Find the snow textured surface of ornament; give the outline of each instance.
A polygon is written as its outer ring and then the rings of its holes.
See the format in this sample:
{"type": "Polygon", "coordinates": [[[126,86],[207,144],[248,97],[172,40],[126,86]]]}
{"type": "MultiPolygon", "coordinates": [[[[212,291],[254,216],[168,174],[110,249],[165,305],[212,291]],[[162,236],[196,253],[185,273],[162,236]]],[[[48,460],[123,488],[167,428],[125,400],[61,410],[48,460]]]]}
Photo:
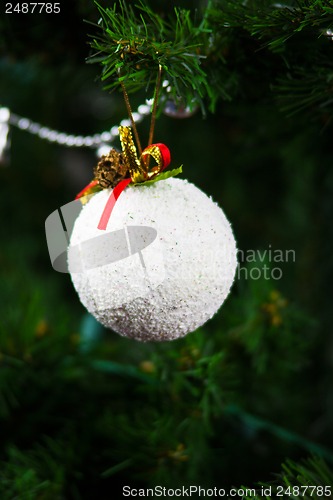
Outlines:
{"type": "Polygon", "coordinates": [[[235,240],[229,223],[220,207],[195,186],[186,180],[171,178],[145,186],[135,185],[124,190],[114,208],[105,232],[97,228],[100,217],[110,194],[110,189],[106,189],[93,196],[83,208],[74,225],[68,252],[69,269],[73,283],[82,303],[99,322],[122,335],[144,341],[163,341],[179,338],[201,326],[215,314],[226,298],[233,282],[237,265],[235,240]]]}

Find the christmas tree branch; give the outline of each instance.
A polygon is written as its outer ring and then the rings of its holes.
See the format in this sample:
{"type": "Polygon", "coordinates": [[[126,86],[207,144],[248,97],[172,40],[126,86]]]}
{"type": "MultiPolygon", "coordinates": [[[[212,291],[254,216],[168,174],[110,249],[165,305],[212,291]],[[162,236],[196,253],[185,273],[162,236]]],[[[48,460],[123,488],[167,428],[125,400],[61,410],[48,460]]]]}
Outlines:
{"type": "Polygon", "coordinates": [[[239,28],[241,27],[250,32],[251,35],[263,41],[269,47],[273,50],[283,50],[287,40],[305,30],[311,30],[314,35],[320,36],[319,28],[324,31],[332,26],[333,18],[333,8],[331,2],[323,1],[310,2],[307,0],[300,0],[289,2],[289,5],[279,4],[275,2],[258,0],[257,1],[245,3],[239,0],[217,0],[211,9],[209,15],[210,20],[214,26],[218,22],[233,28],[239,28]]]}
{"type": "Polygon", "coordinates": [[[134,9],[123,0],[120,0],[118,9],[116,5],[105,9],[96,4],[102,18],[96,27],[100,32],[92,37],[91,46],[95,52],[87,61],[91,63],[100,63],[103,68],[101,78],[106,84],[105,88],[111,91],[119,87],[120,82],[124,83],[129,93],[142,89],[147,89],[154,84],[159,71],[163,70],[164,77],[169,81],[171,89],[171,97],[178,101],[180,96],[185,105],[192,107],[198,103],[203,107],[203,98],[211,95],[211,91],[207,76],[202,67],[202,62],[205,57],[204,46],[210,32],[205,20],[197,26],[192,21],[190,11],[178,8],[174,8],[174,16],[170,19],[161,16],[150,9],[151,8],[142,2],[134,9]]]}
{"type": "MultiPolygon", "coordinates": [[[[243,500],[261,500],[266,491],[266,498],[272,498],[279,495],[283,491],[283,497],[296,498],[302,497],[304,498],[319,498],[323,496],[331,497],[333,485],[333,474],[325,462],[320,458],[313,456],[298,463],[289,459],[283,463],[281,472],[275,475],[275,479],[271,482],[259,483],[260,488],[257,488],[258,494],[254,496],[246,494],[243,500]]],[[[251,490],[244,488],[249,492],[251,490]]]]}
{"type": "Polygon", "coordinates": [[[327,112],[333,104],[332,79],[332,40],[333,10],[332,3],[324,0],[320,1],[299,0],[291,1],[286,5],[271,1],[255,0],[245,3],[239,0],[216,0],[208,12],[208,23],[213,32],[221,32],[226,35],[215,39],[215,51],[218,45],[220,51],[228,50],[229,56],[221,66],[230,71],[232,59],[239,69],[242,57],[251,56],[253,73],[248,65],[247,73],[242,72],[243,82],[240,93],[246,92],[246,86],[251,87],[256,74],[267,72],[267,79],[261,81],[261,95],[264,88],[275,98],[280,108],[290,115],[303,110],[311,110],[321,115],[327,112]],[[251,83],[245,83],[250,76],[251,83]],[[246,50],[251,44],[251,52],[246,50]]]}

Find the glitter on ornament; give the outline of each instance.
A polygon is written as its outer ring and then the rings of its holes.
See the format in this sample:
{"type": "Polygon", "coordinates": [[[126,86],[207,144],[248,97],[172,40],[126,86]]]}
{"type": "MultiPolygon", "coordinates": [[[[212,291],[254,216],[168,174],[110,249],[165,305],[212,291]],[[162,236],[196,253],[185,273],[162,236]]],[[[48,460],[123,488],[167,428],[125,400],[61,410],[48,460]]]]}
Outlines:
{"type": "Polygon", "coordinates": [[[73,283],[82,303],[100,323],[122,335],[142,341],[163,341],[179,338],[201,326],[216,313],[226,298],[233,282],[237,265],[236,245],[230,225],[220,207],[195,186],[185,180],[171,178],[146,186],[135,185],[124,190],[116,203],[105,231],[100,231],[97,226],[111,191],[106,189],[92,196],[82,209],[74,224],[68,252],[68,263],[73,283]]]}

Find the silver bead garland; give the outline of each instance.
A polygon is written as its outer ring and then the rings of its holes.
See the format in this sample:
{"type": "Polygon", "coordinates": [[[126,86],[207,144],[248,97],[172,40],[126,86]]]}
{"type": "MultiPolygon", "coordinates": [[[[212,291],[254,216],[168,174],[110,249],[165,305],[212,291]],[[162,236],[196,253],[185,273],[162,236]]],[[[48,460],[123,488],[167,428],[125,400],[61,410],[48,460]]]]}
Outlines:
{"type": "MultiPolygon", "coordinates": [[[[110,129],[99,134],[84,136],[79,135],[77,136],[51,129],[27,118],[23,117],[11,112],[7,107],[0,107],[0,156],[6,144],[8,133],[9,125],[13,126],[37,136],[41,139],[53,143],[69,147],[84,147],[97,148],[102,145],[112,142],[118,135],[118,126],[114,126],[110,129]]],[[[137,111],[133,113],[134,120],[138,123],[142,121],[144,117],[150,114],[153,99],[149,99],[146,103],[139,106],[137,111]]],[[[123,126],[130,126],[130,120],[124,119],[119,124],[123,126]]]]}
{"type": "MultiPolygon", "coordinates": [[[[5,151],[9,148],[9,126],[13,126],[37,136],[43,140],[63,146],[70,147],[86,147],[96,149],[96,153],[98,157],[108,152],[114,139],[118,136],[118,126],[114,126],[110,129],[98,134],[86,136],[69,134],[51,129],[41,124],[11,112],[8,108],[0,106],[0,164],[3,159],[5,151]]],[[[140,123],[144,118],[150,114],[154,100],[152,99],[147,99],[144,104],[139,105],[137,111],[133,113],[133,118],[136,123],[140,123]]],[[[194,113],[187,108],[178,111],[174,105],[170,108],[171,101],[165,100],[165,114],[177,118],[182,118],[190,116],[194,113]]],[[[172,90],[169,82],[166,80],[161,84],[168,95],[172,90]]],[[[130,119],[123,119],[119,124],[125,127],[131,125],[130,119]]]]}

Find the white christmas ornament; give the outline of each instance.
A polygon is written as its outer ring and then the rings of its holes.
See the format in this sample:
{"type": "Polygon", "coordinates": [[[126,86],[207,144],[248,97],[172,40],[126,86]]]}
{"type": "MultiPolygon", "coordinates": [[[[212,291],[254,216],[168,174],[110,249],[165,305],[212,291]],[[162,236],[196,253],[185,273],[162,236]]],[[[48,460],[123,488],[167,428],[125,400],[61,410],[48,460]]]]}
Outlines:
{"type": "Polygon", "coordinates": [[[106,231],[101,230],[97,227],[111,190],[105,189],[92,197],[84,207],[75,222],[68,251],[68,264],[73,283],[82,303],[99,322],[122,335],[144,341],[161,341],[179,338],[201,326],[215,314],[226,298],[232,285],[237,265],[235,240],[229,223],[220,207],[195,186],[185,180],[171,178],[145,186],[136,185],[125,189],[115,204],[106,231]]]}

